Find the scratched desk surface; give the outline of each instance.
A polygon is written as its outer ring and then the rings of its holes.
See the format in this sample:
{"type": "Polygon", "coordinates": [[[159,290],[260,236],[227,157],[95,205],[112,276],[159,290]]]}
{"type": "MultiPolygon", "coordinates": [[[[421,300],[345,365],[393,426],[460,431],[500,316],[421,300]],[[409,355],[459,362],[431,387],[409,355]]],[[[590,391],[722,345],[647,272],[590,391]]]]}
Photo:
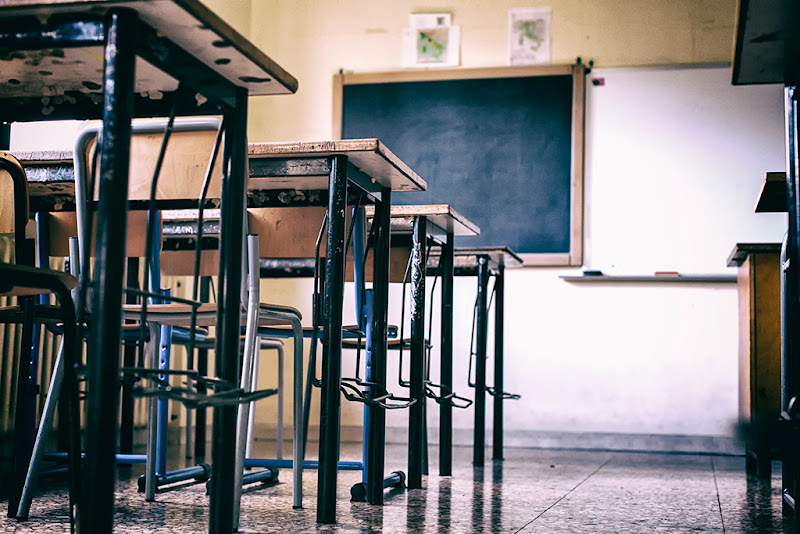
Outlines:
{"type": "MultiPolygon", "coordinates": [[[[411,233],[414,217],[426,217],[428,223],[427,234],[437,236],[442,236],[448,233],[461,236],[480,235],[480,228],[448,204],[438,204],[434,205],[392,205],[391,210],[391,227],[392,233],[411,233]]],[[[365,214],[368,219],[374,217],[374,206],[365,206],[365,214]]]]}
{"type": "Polygon", "coordinates": [[[427,184],[421,177],[377,139],[347,139],[340,140],[305,142],[250,143],[248,152],[250,160],[250,189],[327,189],[330,170],[326,162],[332,155],[345,155],[348,159],[348,179],[359,184],[367,190],[378,192],[381,186],[396,191],[418,191],[426,189],[427,184]]]}
{"type": "MultiPolygon", "coordinates": [[[[427,183],[377,139],[358,139],[334,141],[278,143],[252,143],[248,145],[250,173],[248,188],[248,203],[249,207],[323,204],[328,186],[329,157],[337,153],[348,157],[348,178],[374,194],[378,194],[383,186],[396,191],[425,190],[427,183]]],[[[32,210],[47,209],[56,211],[74,209],[74,174],[71,151],[14,152],[27,171],[31,198],[32,210]]],[[[188,199],[184,206],[181,202],[165,203],[158,206],[168,209],[192,208],[196,206],[196,199],[188,199]]],[[[219,207],[218,198],[214,198],[214,191],[209,191],[207,208],[219,207]]]]}
{"type": "MultiPolygon", "coordinates": [[[[3,46],[0,51],[3,76],[0,80],[0,101],[17,107],[4,106],[4,119],[15,118],[17,114],[37,115],[41,118],[66,118],[78,116],[98,116],[103,97],[103,20],[111,10],[121,8],[131,9],[156,32],[139,37],[149,40],[148,44],[166,38],[204,65],[205,69],[216,71],[234,86],[246,88],[250,95],[294,93],[298,81],[197,0],[38,0],[1,0],[0,5],[0,39],[16,44],[20,35],[60,27],[60,36],[69,36],[71,43],[60,42],[50,47],[27,47],[32,49],[17,49],[12,46],[3,46]]],[[[136,64],[135,92],[139,101],[144,99],[157,102],[178,88],[178,80],[140,57],[136,64]]],[[[190,68],[187,64],[171,64],[177,71],[190,68]]],[[[198,80],[204,80],[202,72],[194,72],[198,80]]],[[[201,107],[203,97],[198,94],[196,104],[201,107]]]]}
{"type": "MultiPolygon", "coordinates": [[[[507,247],[500,246],[494,247],[459,247],[454,250],[454,265],[457,270],[462,269],[471,269],[477,267],[479,257],[484,256],[488,257],[490,269],[501,265],[507,268],[518,268],[523,266],[523,261],[516,253],[507,247]]],[[[438,259],[438,254],[434,251],[429,258],[428,266],[437,265],[438,259]]]]}

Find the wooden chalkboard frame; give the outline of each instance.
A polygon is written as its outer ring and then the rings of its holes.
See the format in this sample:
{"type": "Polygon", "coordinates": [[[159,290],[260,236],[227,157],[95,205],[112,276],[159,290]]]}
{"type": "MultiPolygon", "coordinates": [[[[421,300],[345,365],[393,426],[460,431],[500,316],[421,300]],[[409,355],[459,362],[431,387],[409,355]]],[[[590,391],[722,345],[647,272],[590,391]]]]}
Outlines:
{"type": "Polygon", "coordinates": [[[583,262],[584,178],[585,110],[585,82],[587,66],[579,62],[573,65],[563,65],[520,67],[463,68],[451,69],[363,73],[341,72],[333,76],[333,139],[341,139],[343,126],[344,92],[344,85],[435,81],[446,80],[463,80],[493,78],[549,76],[572,75],[572,109],[570,191],[570,237],[569,252],[561,253],[519,253],[526,266],[580,266],[583,262]]]}

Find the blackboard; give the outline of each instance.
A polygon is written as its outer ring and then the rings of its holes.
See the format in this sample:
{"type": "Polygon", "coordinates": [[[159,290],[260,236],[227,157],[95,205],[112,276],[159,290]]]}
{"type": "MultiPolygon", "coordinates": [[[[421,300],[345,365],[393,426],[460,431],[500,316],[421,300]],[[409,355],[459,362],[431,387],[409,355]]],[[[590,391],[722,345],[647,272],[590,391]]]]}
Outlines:
{"type": "Polygon", "coordinates": [[[376,137],[428,182],[428,191],[394,194],[392,201],[397,204],[448,204],[481,227],[481,236],[457,238],[455,246],[507,246],[522,255],[528,265],[579,265],[582,260],[582,207],[583,85],[585,69],[574,66],[528,68],[473,69],[375,74],[339,74],[335,82],[337,123],[342,138],[376,137]]]}

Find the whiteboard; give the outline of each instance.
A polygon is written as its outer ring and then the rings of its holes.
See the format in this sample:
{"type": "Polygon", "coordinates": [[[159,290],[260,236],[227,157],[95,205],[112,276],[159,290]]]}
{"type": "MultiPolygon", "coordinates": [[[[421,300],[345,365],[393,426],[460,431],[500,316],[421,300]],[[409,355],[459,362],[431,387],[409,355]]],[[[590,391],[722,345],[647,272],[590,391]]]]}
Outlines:
{"type": "Polygon", "coordinates": [[[726,273],[726,258],[737,242],[780,242],[786,230],[786,214],[754,214],[754,209],[766,171],[785,171],[783,88],[777,85],[732,86],[729,66],[711,67],[594,69],[587,80],[586,141],[586,267],[612,274],[650,274],[658,270],[673,270],[688,273],[726,273]]]}

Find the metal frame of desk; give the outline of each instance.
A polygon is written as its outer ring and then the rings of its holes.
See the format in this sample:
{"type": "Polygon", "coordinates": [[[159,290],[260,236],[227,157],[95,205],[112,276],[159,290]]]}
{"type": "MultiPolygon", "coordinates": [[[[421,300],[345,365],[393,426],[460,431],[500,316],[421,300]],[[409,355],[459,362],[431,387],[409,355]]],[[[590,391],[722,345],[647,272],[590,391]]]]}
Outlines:
{"type": "MultiPolygon", "coordinates": [[[[440,244],[439,260],[436,268],[442,279],[441,302],[441,317],[440,378],[442,395],[453,393],[452,351],[453,345],[453,308],[454,236],[478,235],[481,229],[448,205],[405,205],[392,207],[392,233],[411,233],[411,331],[410,364],[410,397],[415,403],[409,408],[408,489],[422,489],[422,476],[427,470],[427,454],[425,394],[424,386],[425,364],[425,305],[426,275],[430,264],[426,255],[428,238],[440,244]]],[[[452,404],[440,403],[440,418],[439,470],[442,477],[452,475],[452,404]]],[[[383,488],[380,484],[383,476],[383,463],[381,458],[380,469],[369,478],[367,491],[369,503],[378,504],[383,503],[383,488]]],[[[379,426],[380,438],[369,445],[382,453],[384,442],[384,420],[374,422],[379,426]]],[[[382,384],[385,385],[385,366],[381,371],[382,384]]],[[[365,216],[371,217],[368,208],[365,216]]]]}
{"type": "MultiPolygon", "coordinates": [[[[393,191],[425,190],[427,183],[376,139],[315,142],[279,143],[256,143],[250,145],[250,188],[257,190],[328,190],[328,210],[325,277],[323,304],[323,334],[324,344],[322,368],[317,514],[317,522],[334,523],[336,515],[336,489],[340,434],[342,323],[345,275],[345,216],[348,185],[356,188],[375,203],[376,239],[373,261],[373,312],[369,327],[372,344],[372,362],[386,362],[388,330],[388,302],[391,196],[393,191]]],[[[381,469],[380,484],[382,489],[383,478],[381,469]]]]}
{"type": "MultiPolygon", "coordinates": [[[[238,383],[238,361],[229,355],[238,354],[238,314],[224,314],[224,309],[239,309],[242,251],[238,245],[242,232],[246,168],[247,95],[295,92],[297,81],[196,0],[160,0],[145,2],[130,0],[7,0],[0,8],[0,46],[9,51],[6,72],[16,77],[0,84],[0,97],[5,121],[69,118],[103,118],[104,138],[100,152],[100,183],[93,307],[97,334],[90,345],[89,388],[84,509],[80,515],[80,530],[88,532],[111,532],[113,521],[119,358],[97,357],[101,354],[119,354],[125,237],[127,203],[130,126],[132,116],[167,116],[174,103],[178,114],[223,114],[227,132],[223,158],[230,173],[223,177],[221,197],[223,209],[217,348],[217,375],[232,383],[238,383]],[[197,92],[187,99],[183,86],[197,92]]],[[[215,409],[212,458],[216,471],[211,493],[209,528],[210,532],[231,532],[233,523],[233,468],[235,448],[229,437],[235,432],[236,406],[215,409]]]]}
{"type": "Polygon", "coordinates": [[[522,259],[507,247],[459,247],[454,250],[454,275],[459,276],[477,276],[477,290],[478,312],[477,316],[476,363],[473,442],[473,466],[482,467],[485,463],[485,414],[486,366],[488,335],[488,283],[490,274],[495,276],[495,286],[494,387],[495,393],[493,405],[493,460],[503,460],[503,401],[504,383],[503,378],[504,356],[504,303],[505,269],[523,266],[522,259]]]}

